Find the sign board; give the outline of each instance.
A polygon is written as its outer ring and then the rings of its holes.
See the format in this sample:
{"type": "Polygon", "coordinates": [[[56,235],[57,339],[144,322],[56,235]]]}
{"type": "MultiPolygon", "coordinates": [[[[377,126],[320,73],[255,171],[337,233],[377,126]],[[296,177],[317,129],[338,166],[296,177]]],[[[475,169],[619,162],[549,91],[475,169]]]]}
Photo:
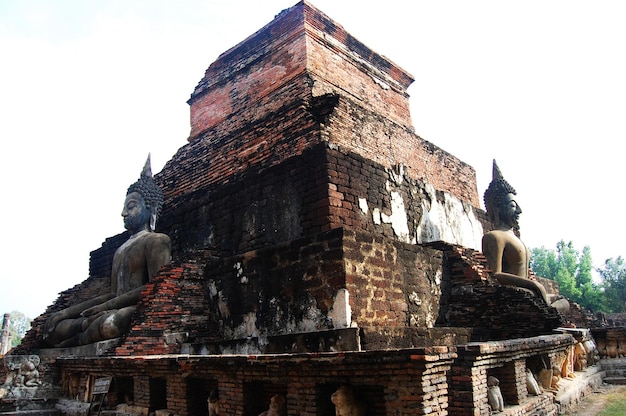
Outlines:
{"type": "Polygon", "coordinates": [[[94,385],[92,393],[93,395],[100,394],[104,394],[108,393],[110,386],[112,378],[113,377],[103,377],[105,378],[100,378],[96,379],[94,385]]]}

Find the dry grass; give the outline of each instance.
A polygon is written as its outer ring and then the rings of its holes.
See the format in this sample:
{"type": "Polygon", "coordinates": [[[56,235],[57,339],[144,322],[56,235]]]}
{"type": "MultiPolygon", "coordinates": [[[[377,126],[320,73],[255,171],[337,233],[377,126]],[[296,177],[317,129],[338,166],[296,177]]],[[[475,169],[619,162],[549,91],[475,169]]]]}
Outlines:
{"type": "Polygon", "coordinates": [[[562,416],[626,416],[626,386],[610,385],[604,384],[599,387],[591,394],[585,397],[582,402],[575,406],[567,412],[561,413],[562,416]]]}
{"type": "Polygon", "coordinates": [[[626,415],[626,386],[623,386],[607,394],[603,410],[598,413],[597,412],[597,416],[622,416],[626,415]]]}

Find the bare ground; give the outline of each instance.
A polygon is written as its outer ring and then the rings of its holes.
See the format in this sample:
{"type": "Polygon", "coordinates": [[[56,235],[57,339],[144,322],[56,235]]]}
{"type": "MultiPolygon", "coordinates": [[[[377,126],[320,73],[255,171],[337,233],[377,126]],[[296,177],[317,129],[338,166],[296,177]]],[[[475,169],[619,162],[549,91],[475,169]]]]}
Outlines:
{"type": "Polygon", "coordinates": [[[595,416],[604,409],[605,406],[608,399],[609,394],[618,393],[626,394],[626,386],[622,385],[617,385],[603,384],[597,388],[590,394],[585,397],[583,401],[568,411],[560,414],[564,416],[595,416]]]}

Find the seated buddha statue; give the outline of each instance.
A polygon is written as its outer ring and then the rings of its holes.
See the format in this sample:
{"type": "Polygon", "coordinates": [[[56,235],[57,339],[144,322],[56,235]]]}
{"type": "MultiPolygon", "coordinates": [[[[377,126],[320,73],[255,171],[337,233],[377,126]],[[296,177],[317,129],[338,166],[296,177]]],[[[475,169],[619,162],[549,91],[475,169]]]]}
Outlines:
{"type": "Polygon", "coordinates": [[[113,257],[110,287],[110,291],[52,314],[44,325],[44,340],[48,345],[56,347],[68,347],[88,344],[117,337],[129,331],[132,316],[145,285],[157,275],[162,266],[169,263],[171,258],[171,242],[167,235],[154,232],[157,217],[163,202],[163,193],[153,180],[149,156],[138,181],[131,185],[128,189],[122,212],[125,227],[131,234],[128,240],[117,249],[113,257]]]}
{"type": "Polygon", "coordinates": [[[519,228],[518,220],[522,210],[516,200],[516,191],[503,177],[494,159],[493,166],[493,178],[484,195],[484,201],[488,216],[496,228],[483,236],[482,243],[482,250],[487,260],[494,277],[500,284],[514,286],[529,290],[547,304],[562,312],[569,308],[569,302],[565,299],[549,295],[543,285],[536,280],[530,278],[529,273],[530,252],[515,232],[519,228]]]}

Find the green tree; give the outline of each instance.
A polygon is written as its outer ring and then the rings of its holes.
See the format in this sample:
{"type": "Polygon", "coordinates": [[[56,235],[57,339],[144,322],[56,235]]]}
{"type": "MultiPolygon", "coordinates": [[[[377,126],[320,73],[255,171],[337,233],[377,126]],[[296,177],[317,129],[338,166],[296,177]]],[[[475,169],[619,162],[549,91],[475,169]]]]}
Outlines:
{"type": "Polygon", "coordinates": [[[590,248],[586,245],[580,253],[576,250],[572,242],[566,243],[562,240],[556,244],[556,250],[542,248],[535,248],[531,250],[531,269],[538,275],[558,282],[560,294],[588,309],[598,310],[603,303],[603,297],[602,288],[594,283],[592,277],[593,265],[590,248]]]}
{"type": "Polygon", "coordinates": [[[591,251],[589,247],[585,246],[579,259],[577,272],[576,275],[576,281],[581,294],[579,303],[588,309],[596,311],[602,310],[605,302],[604,290],[602,286],[597,284],[593,281],[593,261],[591,255],[591,251]]]}
{"type": "Polygon", "coordinates": [[[9,331],[9,335],[11,339],[11,348],[19,345],[26,332],[30,329],[32,320],[25,315],[21,312],[17,311],[10,312],[9,331]]]}
{"type": "Polygon", "coordinates": [[[558,268],[558,265],[555,251],[542,246],[541,248],[533,248],[531,251],[531,267],[536,275],[555,280],[558,268]]]}
{"type": "Polygon", "coordinates": [[[604,290],[606,312],[617,312],[621,313],[626,311],[626,265],[623,258],[620,256],[615,259],[611,258],[606,260],[603,266],[597,269],[602,279],[602,283],[604,290]]]}

